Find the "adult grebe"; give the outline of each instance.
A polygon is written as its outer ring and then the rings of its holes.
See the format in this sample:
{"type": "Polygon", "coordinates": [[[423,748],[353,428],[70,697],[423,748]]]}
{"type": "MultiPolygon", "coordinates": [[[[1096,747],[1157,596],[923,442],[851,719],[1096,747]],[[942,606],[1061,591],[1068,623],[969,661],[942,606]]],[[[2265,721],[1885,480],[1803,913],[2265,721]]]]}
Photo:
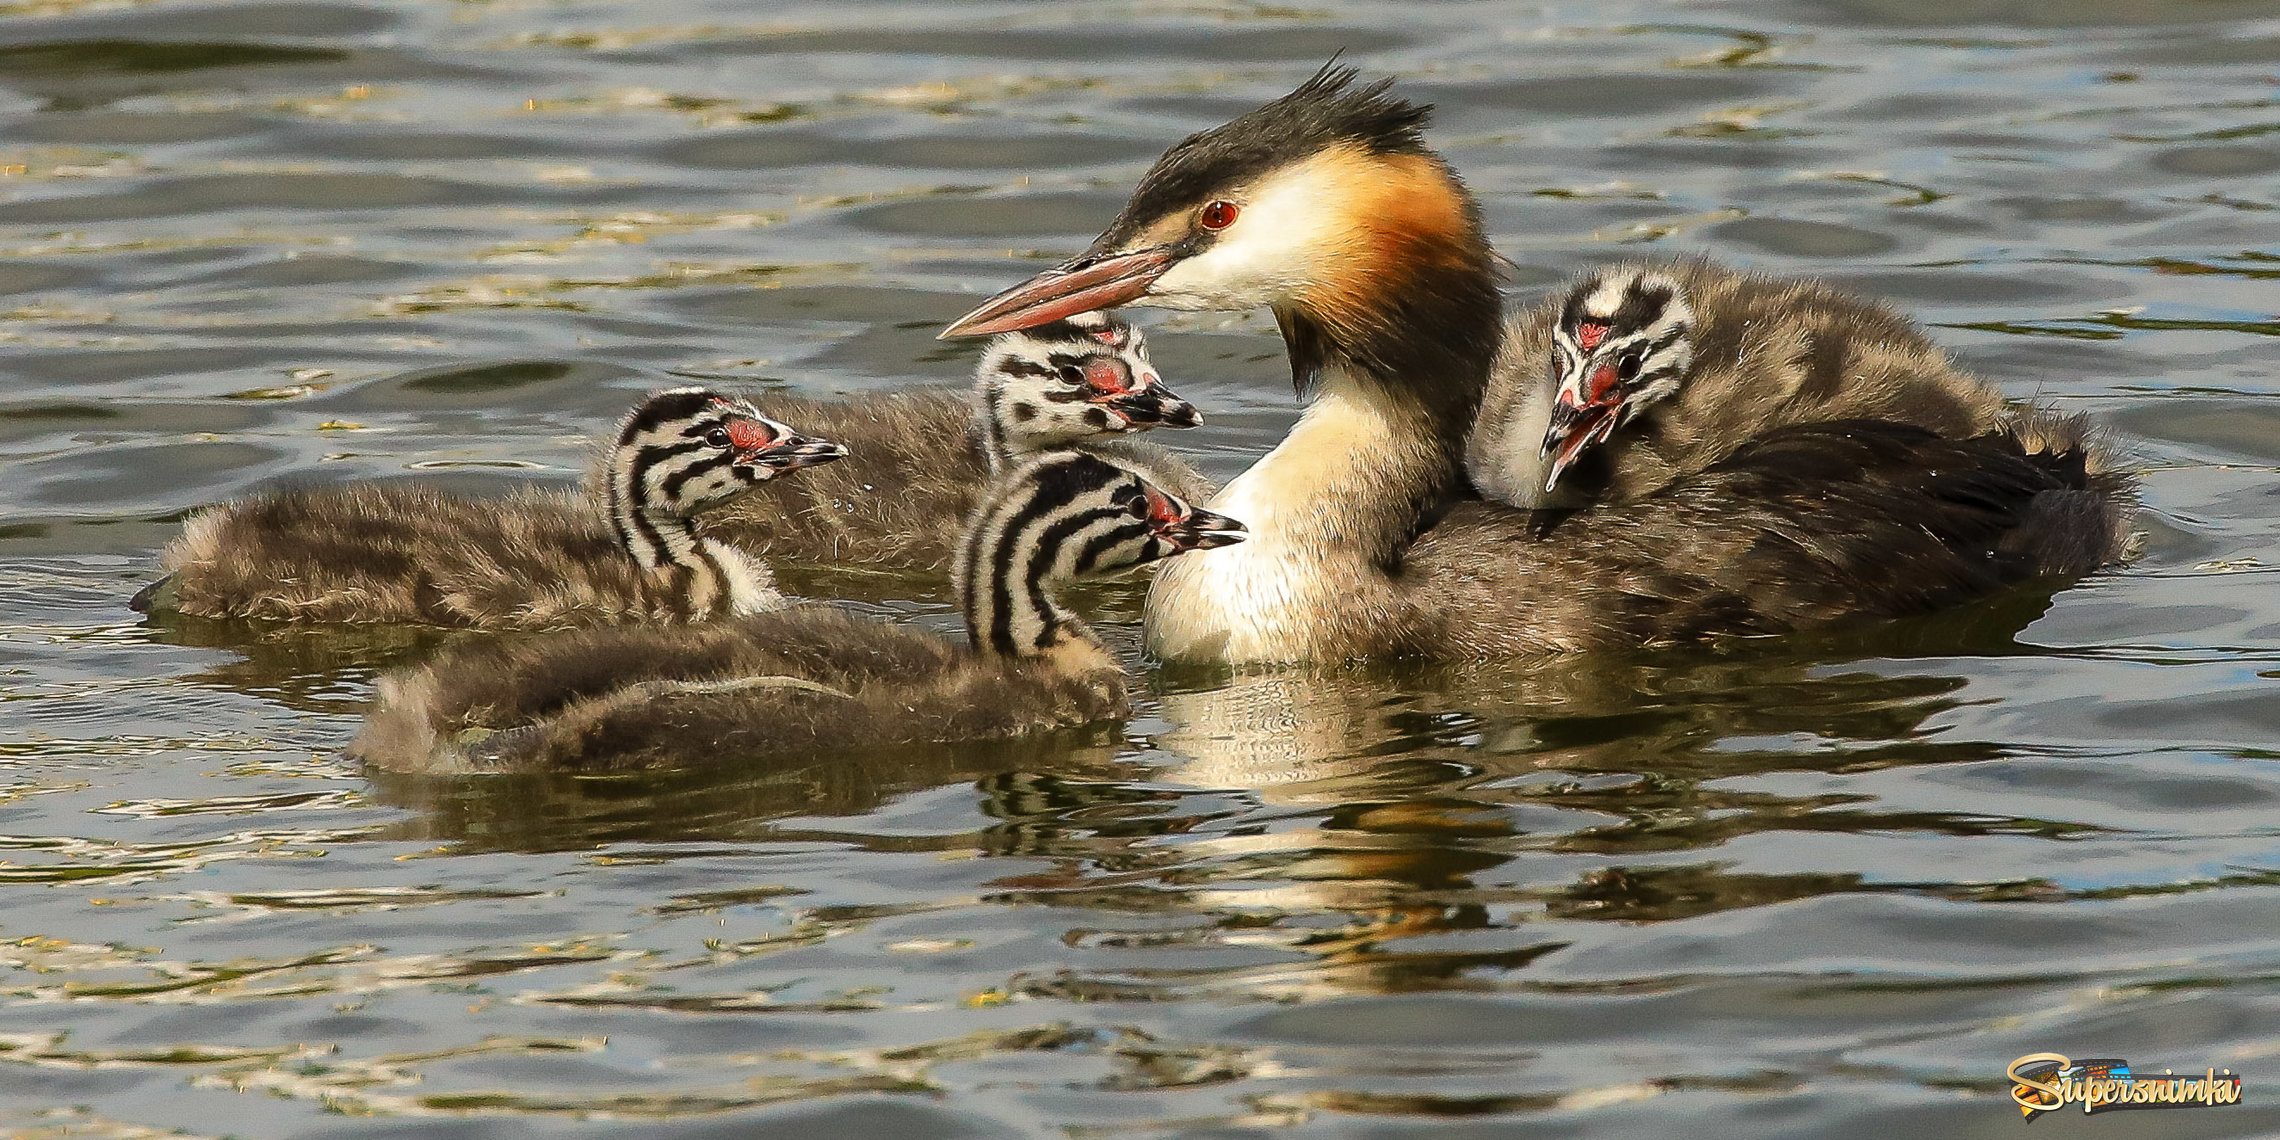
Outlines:
{"type": "Polygon", "coordinates": [[[1147,642],[1163,656],[1238,661],[1533,654],[1776,632],[1948,606],[2022,580],[2079,576],[2118,556],[2126,536],[2127,481],[2107,473],[2078,422],[2025,437],[2009,428],[1961,440],[1893,421],[1852,419],[1792,425],[1754,437],[1707,469],[1632,503],[1601,506],[1552,521],[1498,504],[1464,501],[1463,456],[1502,337],[1490,250],[1471,194],[1419,134],[1430,109],[1387,95],[1390,80],[1355,89],[1352,69],[1327,67],[1289,95],[1173,146],[1143,178],[1121,214],[1084,254],[990,299],[942,335],[998,333],[1084,310],[1133,303],[1180,309],[1272,308],[1289,352],[1296,386],[1312,400],[1286,439],[1211,502],[1250,527],[1250,542],[1166,566],[1148,597],[1147,642]]]}

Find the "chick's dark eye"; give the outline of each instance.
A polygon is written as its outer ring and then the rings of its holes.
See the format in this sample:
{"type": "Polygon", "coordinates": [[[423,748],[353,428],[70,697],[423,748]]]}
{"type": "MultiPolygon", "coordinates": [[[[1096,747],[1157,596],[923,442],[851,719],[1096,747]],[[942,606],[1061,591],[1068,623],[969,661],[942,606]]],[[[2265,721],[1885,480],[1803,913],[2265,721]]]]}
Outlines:
{"type": "Polygon", "coordinates": [[[1087,378],[1083,369],[1073,364],[1063,364],[1058,367],[1058,374],[1061,380],[1069,384],[1077,386],[1084,386],[1087,382],[1087,378]]]}
{"type": "Polygon", "coordinates": [[[726,448],[730,446],[732,441],[729,433],[724,427],[714,427],[704,435],[705,441],[708,445],[721,448],[726,448]]]}
{"type": "Polygon", "coordinates": [[[1634,379],[1640,370],[1642,363],[1642,354],[1634,349],[1620,357],[1617,365],[1619,378],[1626,382],[1634,379]]]}
{"type": "Polygon", "coordinates": [[[1222,230],[1233,224],[1240,212],[1234,203],[1223,200],[1216,200],[1204,205],[1199,214],[1199,221],[1204,229],[1214,231],[1222,230]]]}

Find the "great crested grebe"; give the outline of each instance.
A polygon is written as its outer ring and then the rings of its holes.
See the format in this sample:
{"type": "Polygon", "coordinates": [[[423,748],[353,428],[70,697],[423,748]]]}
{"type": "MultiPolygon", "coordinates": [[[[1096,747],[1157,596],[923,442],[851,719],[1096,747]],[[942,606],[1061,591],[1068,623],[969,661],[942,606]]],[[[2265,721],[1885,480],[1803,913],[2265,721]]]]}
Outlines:
{"type": "Polygon", "coordinates": [[[1912,425],[1849,418],[1758,433],[1706,470],[1630,504],[1602,506],[1550,522],[1499,504],[1464,501],[1463,454],[1502,338],[1491,253],[1471,194],[1419,134],[1430,109],[1387,95],[1390,80],[1355,89],[1353,70],[1328,66],[1291,94],[1175,145],[1147,172],[1121,214],[1084,254],[994,297],[944,331],[945,336],[993,334],[1088,309],[1135,303],[1182,309],[1273,309],[1307,407],[1288,437],[1212,501],[1250,526],[1250,542],[1165,567],[1148,596],[1147,642],[1165,657],[1246,661],[1329,660],[1381,656],[1494,656],[1669,643],[1730,634],[1768,633],[1947,606],[2028,578],[2080,576],[2118,555],[2125,536],[2126,480],[2104,473],[2078,423],[2055,424],[2030,447],[2012,430],[1953,440],[1912,425]]]}
{"type": "Polygon", "coordinates": [[[1048,449],[1090,450],[1142,471],[1165,490],[1197,501],[1213,489],[1192,466],[1165,450],[1126,437],[1158,427],[1189,427],[1202,423],[1200,412],[1168,388],[1150,361],[1142,331],[1106,313],[1082,312],[997,338],[983,352],[971,391],[899,392],[848,400],[786,399],[770,403],[773,411],[850,445],[852,458],[828,471],[765,489],[709,519],[710,533],[756,553],[797,561],[873,568],[947,570],[966,518],[1004,470],[1048,449]]]}
{"type": "Polygon", "coordinates": [[[1240,523],[1190,505],[1150,485],[1138,473],[1085,453],[1045,454],[1012,472],[976,513],[959,550],[957,580],[972,647],[820,606],[693,626],[588,630],[525,641],[462,644],[425,667],[381,683],[379,704],[350,753],[384,767],[455,770],[471,767],[604,767],[648,764],[691,756],[758,756],[877,746],[1009,737],[1126,715],[1123,668],[1085,625],[1053,600],[1060,583],[1119,572],[1187,551],[1228,546],[1244,536],[1240,523]]]}
{"type": "Polygon", "coordinates": [[[1467,451],[1466,469],[1482,495],[1521,507],[1570,506],[1632,499],[1707,468],[1749,440],[1784,425],[1855,418],[1912,424],[1953,440],[2016,429],[2032,451],[2063,445],[2077,429],[2033,408],[2009,408],[1994,389],[1957,369],[1912,321],[1875,302],[1814,281],[1773,279],[1693,258],[1658,264],[1627,263],[1587,274],[1510,321],[1467,451]]]}
{"type": "Polygon", "coordinates": [[[160,556],[168,576],[135,596],[136,610],[171,609],[193,616],[320,622],[410,622],[462,627],[543,629],[637,619],[688,620],[777,609],[785,604],[766,567],[700,531],[692,515],[790,471],[834,461],[847,453],[839,444],[802,436],[744,401],[699,388],[677,388],[651,394],[623,420],[596,480],[599,503],[551,493],[526,493],[500,500],[461,499],[431,488],[387,484],[261,494],[196,515],[160,556]]]}

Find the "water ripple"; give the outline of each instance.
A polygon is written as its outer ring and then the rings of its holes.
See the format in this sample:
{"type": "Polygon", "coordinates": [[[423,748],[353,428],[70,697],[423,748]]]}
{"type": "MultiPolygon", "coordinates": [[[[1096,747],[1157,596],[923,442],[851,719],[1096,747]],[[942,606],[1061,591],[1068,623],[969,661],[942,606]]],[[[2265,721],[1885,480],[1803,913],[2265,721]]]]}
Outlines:
{"type": "MultiPolygon", "coordinates": [[[[2270,1056],[2280,663],[2275,423],[2274,40],[2261,1],[1618,3],[1595,8],[1105,0],[1034,6],[658,3],[604,11],[520,4],[0,0],[0,346],[0,885],[10,904],[0,947],[0,1129],[34,1138],[636,1128],[645,1134],[1070,1135],[1452,1130],[1624,1136],[1675,1132],[1966,1135],[2001,1127],[2010,1058],[2104,1040],[2142,1065],[2254,1067],[2270,1056]],[[1085,247],[1163,146],[1283,90],[1335,53],[1438,107],[1431,136],[1478,193],[1519,299],[1611,258],[1697,252],[1887,297],[2005,392],[2091,413],[2121,433],[2147,502],[2137,561],[2074,589],[1825,638],[1521,670],[1367,669],[1270,676],[1147,674],[1140,720],[1089,739],[617,775],[418,780],[361,771],[338,755],[381,674],[451,643],[444,632],[145,619],[124,606],[190,511],[278,483],[414,477],[476,494],[568,481],[635,392],[679,376],[812,396],[964,382],[975,350],[931,335],[979,297],[1085,247]]],[[[1145,315],[1158,365],[1212,420],[1174,442],[1224,480],[1275,442],[1296,413],[1266,314],[1145,315]]],[[[936,629],[952,626],[938,582],[785,566],[791,587],[936,629]]],[[[1133,639],[1136,593],[1087,595],[1112,638],[1133,639]]],[[[2251,1104],[2187,1130],[2280,1131],[2272,1106],[2251,1104]]]]}

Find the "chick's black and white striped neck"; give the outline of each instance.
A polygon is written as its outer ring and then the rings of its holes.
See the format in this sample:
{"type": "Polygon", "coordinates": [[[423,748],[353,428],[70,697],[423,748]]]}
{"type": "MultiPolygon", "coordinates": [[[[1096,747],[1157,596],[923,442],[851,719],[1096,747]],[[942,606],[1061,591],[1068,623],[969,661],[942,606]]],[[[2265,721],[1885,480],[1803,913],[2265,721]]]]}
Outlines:
{"type": "Polygon", "coordinates": [[[1089,639],[1089,631],[1052,596],[1055,587],[1073,580],[1111,576],[1184,551],[1228,545],[1238,540],[1244,528],[1233,520],[1196,508],[1154,487],[1135,472],[1094,456],[1062,451],[1036,458],[1011,474],[972,519],[956,568],[957,589],[975,649],[1010,656],[1044,652],[1073,639],[1089,639]]]}
{"type": "Polygon", "coordinates": [[[646,570],[676,582],[690,615],[756,612],[783,604],[768,570],[737,550],[700,534],[694,516],[708,506],[727,500],[780,472],[844,455],[836,445],[801,439],[792,429],[760,414],[750,403],[700,388],[679,388],[656,393],[635,409],[621,424],[609,456],[604,501],[608,521],[628,555],[646,570]]]}

